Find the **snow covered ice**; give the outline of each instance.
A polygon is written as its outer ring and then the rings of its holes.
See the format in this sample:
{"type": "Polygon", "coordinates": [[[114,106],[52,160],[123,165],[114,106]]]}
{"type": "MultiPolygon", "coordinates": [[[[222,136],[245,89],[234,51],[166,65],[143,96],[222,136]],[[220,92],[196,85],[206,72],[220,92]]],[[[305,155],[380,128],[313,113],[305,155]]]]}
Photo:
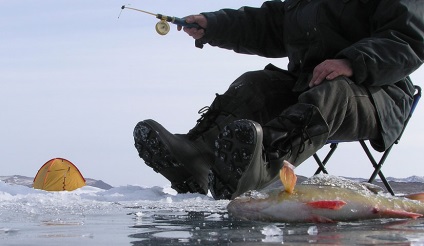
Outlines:
{"type": "Polygon", "coordinates": [[[136,186],[125,186],[105,190],[90,186],[86,186],[71,192],[50,192],[29,188],[25,186],[9,184],[0,181],[0,235],[1,245],[55,245],[59,242],[63,245],[73,245],[77,242],[89,245],[103,244],[114,245],[129,244],[138,240],[139,235],[144,234],[148,237],[152,231],[153,237],[162,238],[168,238],[185,241],[187,238],[191,238],[192,231],[200,229],[202,225],[175,225],[171,226],[160,222],[155,228],[150,226],[154,220],[178,219],[183,220],[201,215],[205,223],[220,220],[227,216],[225,212],[225,207],[228,201],[214,201],[211,197],[197,194],[188,194],[178,195],[170,188],[153,187],[147,188],[136,186]]]}
{"type": "Polygon", "coordinates": [[[33,189],[23,185],[11,184],[0,181],[0,245],[148,245],[198,245],[237,244],[241,245],[304,244],[395,244],[424,245],[424,220],[378,220],[349,223],[319,224],[290,224],[238,221],[231,218],[226,211],[228,200],[214,201],[212,197],[198,194],[178,194],[168,187],[155,187],[125,186],[117,187],[106,190],[91,186],[87,186],[71,192],[49,192],[33,189]]]}

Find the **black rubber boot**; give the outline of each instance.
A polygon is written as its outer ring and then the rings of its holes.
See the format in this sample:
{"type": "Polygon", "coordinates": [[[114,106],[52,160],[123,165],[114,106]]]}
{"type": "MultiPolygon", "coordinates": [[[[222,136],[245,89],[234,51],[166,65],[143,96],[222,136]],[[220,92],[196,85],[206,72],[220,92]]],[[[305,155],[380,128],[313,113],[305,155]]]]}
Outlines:
{"type": "Polygon", "coordinates": [[[158,123],[153,120],[145,120],[137,124],[133,134],[135,142],[135,146],[140,156],[145,162],[149,166],[155,171],[161,174],[171,182],[171,187],[179,193],[196,193],[207,194],[208,190],[208,184],[207,177],[212,156],[212,152],[208,155],[203,152],[207,147],[203,146],[201,142],[194,142],[188,139],[187,135],[177,134],[173,134],[168,131],[158,123]]]}
{"type": "Polygon", "coordinates": [[[137,151],[146,164],[165,177],[171,182],[171,187],[179,193],[196,193],[207,194],[208,190],[208,176],[209,170],[214,161],[213,145],[218,134],[225,125],[235,120],[234,116],[224,110],[228,105],[231,98],[218,95],[210,107],[205,107],[198,112],[202,114],[195,127],[186,134],[173,134],[168,131],[161,125],[153,120],[147,120],[139,122],[136,126],[133,134],[137,151]]]}
{"type": "Polygon", "coordinates": [[[263,128],[256,122],[249,120],[239,120],[232,123],[225,127],[219,135],[215,145],[215,162],[211,170],[209,177],[209,188],[212,194],[215,199],[233,199],[245,192],[253,189],[258,190],[264,188],[277,179],[284,160],[292,161],[297,166],[314,153],[325,144],[328,137],[328,126],[316,107],[312,105],[300,104],[296,104],[284,111],[282,115],[273,120],[263,128]]]}
{"type": "Polygon", "coordinates": [[[264,135],[264,146],[267,152],[267,157],[271,160],[284,158],[292,164],[297,166],[311,156],[325,144],[329,136],[329,129],[328,125],[322,116],[318,108],[311,104],[298,103],[288,108],[279,116],[269,122],[263,127],[264,135]]]}
{"type": "Polygon", "coordinates": [[[266,176],[267,163],[265,163],[262,148],[262,142],[263,138],[262,127],[256,122],[248,120],[238,120],[228,125],[227,125],[219,135],[215,145],[215,153],[216,157],[214,165],[211,170],[209,176],[209,188],[213,197],[217,200],[222,199],[233,199],[248,190],[254,189],[258,189],[264,175],[266,176]]]}

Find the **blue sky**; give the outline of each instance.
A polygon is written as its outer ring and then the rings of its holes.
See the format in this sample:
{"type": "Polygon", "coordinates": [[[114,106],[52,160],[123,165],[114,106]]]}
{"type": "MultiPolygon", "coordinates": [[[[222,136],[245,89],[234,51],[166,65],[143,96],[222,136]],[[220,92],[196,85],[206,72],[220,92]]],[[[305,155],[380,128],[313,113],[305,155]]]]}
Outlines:
{"type": "MultiPolygon", "coordinates": [[[[152,12],[182,17],[191,14],[223,8],[237,8],[245,5],[260,6],[263,1],[243,0],[231,0],[197,1],[191,0],[173,1],[168,0],[119,2],[115,0],[69,1],[10,1],[0,1],[0,105],[1,109],[0,138],[0,176],[17,174],[33,177],[44,162],[55,157],[66,158],[78,166],[85,177],[101,179],[115,186],[120,185],[135,184],[148,186],[169,184],[166,180],[144,165],[133,146],[132,131],[137,122],[149,118],[155,119],[172,132],[184,133],[193,127],[199,116],[196,112],[202,107],[210,104],[216,93],[223,93],[233,80],[246,71],[261,69],[270,62],[285,69],[287,59],[271,59],[237,54],[233,52],[207,46],[202,50],[195,48],[193,39],[172,26],[169,35],[163,36],[156,34],[154,27],[157,21],[153,16],[125,9],[118,20],[120,7],[125,4],[152,12]]],[[[386,176],[405,177],[413,175],[423,176],[421,165],[422,139],[424,135],[419,127],[424,116],[420,104],[399,146],[395,147],[384,169],[386,176]]],[[[360,152],[360,146],[355,144],[343,144],[329,166],[329,172],[343,176],[367,177],[371,170],[364,154],[360,152]]],[[[314,173],[315,165],[312,160],[308,160],[297,169],[298,174],[309,176],[314,173]]],[[[424,67],[412,74],[413,81],[420,85],[424,74],[424,67]]]]}

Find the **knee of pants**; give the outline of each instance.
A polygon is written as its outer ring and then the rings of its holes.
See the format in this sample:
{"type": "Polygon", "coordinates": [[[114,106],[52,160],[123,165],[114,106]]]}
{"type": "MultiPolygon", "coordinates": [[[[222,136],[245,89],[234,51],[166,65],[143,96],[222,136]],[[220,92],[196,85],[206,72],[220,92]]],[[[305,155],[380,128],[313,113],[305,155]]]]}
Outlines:
{"type": "Polygon", "coordinates": [[[225,93],[225,94],[233,97],[241,103],[253,104],[253,102],[263,104],[260,101],[264,100],[266,92],[266,85],[265,81],[267,78],[263,75],[262,71],[253,71],[251,72],[247,72],[242,75],[233,82],[225,93]]]}
{"type": "Polygon", "coordinates": [[[320,109],[324,108],[328,108],[335,104],[339,105],[343,105],[347,103],[347,99],[352,95],[352,88],[350,87],[350,83],[354,83],[347,78],[341,77],[334,80],[329,81],[325,81],[319,85],[311,88],[307,91],[303,93],[299,96],[299,102],[308,104],[312,104],[320,109]]]}
{"type": "Polygon", "coordinates": [[[242,75],[233,82],[230,86],[227,92],[228,93],[235,96],[246,99],[253,97],[272,98],[278,95],[287,95],[294,94],[292,90],[295,80],[293,77],[279,71],[276,71],[264,69],[264,70],[253,71],[247,72],[242,75]]]}
{"type": "Polygon", "coordinates": [[[260,83],[265,79],[262,74],[262,71],[251,71],[243,74],[234,81],[230,86],[228,90],[234,93],[240,93],[240,91],[251,91],[256,89],[256,84],[260,83]]]}
{"type": "MultiPolygon", "coordinates": [[[[271,116],[277,114],[273,111],[281,112],[277,109],[281,103],[276,98],[279,94],[276,84],[283,84],[274,75],[267,71],[262,70],[260,71],[253,71],[245,73],[232,83],[228,90],[223,94],[233,98],[233,104],[237,108],[234,113],[239,116],[245,118],[257,121],[258,122],[267,121],[271,116]]],[[[282,96],[279,100],[285,99],[282,96]]]]}

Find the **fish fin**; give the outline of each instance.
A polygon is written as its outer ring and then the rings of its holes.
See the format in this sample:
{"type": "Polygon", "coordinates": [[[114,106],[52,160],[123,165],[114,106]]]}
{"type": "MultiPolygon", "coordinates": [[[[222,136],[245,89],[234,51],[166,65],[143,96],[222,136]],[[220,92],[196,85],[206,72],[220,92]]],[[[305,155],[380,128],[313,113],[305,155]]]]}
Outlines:
{"type": "Polygon", "coordinates": [[[283,162],[283,166],[280,170],[280,179],[283,184],[284,188],[287,193],[292,194],[294,190],[295,184],[296,186],[297,177],[294,172],[294,166],[287,161],[285,159],[283,162]]]}
{"type": "Polygon", "coordinates": [[[325,209],[338,210],[342,208],[343,206],[347,204],[347,203],[341,200],[321,200],[319,201],[315,201],[306,203],[307,205],[312,207],[315,208],[325,209]]]}
{"type": "Polygon", "coordinates": [[[312,215],[312,216],[309,220],[310,222],[315,223],[335,223],[335,221],[326,217],[317,215],[312,215]]]}
{"type": "Polygon", "coordinates": [[[391,217],[406,218],[411,218],[416,219],[423,216],[422,214],[415,213],[409,212],[402,210],[394,210],[386,209],[388,210],[382,210],[377,212],[384,215],[387,215],[391,217]]]}
{"type": "Polygon", "coordinates": [[[412,194],[406,195],[404,197],[409,199],[418,201],[423,202],[424,202],[424,193],[416,193],[412,194]]]}

